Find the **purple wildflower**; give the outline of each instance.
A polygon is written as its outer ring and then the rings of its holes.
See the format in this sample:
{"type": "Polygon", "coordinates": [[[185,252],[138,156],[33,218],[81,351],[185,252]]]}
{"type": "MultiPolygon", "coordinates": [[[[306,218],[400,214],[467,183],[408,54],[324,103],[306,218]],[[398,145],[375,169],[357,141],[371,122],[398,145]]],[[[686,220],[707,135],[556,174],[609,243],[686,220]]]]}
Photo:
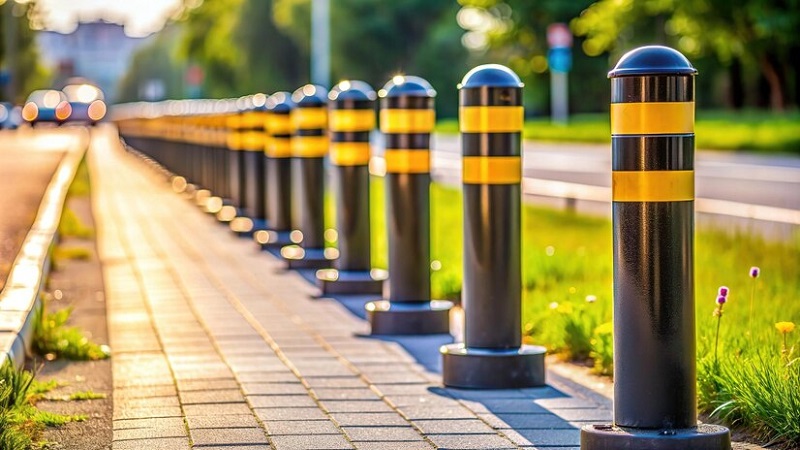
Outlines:
{"type": "Polygon", "coordinates": [[[722,295],[719,295],[716,300],[716,303],[720,305],[724,305],[726,302],[727,301],[726,296],[722,295]]]}
{"type": "Polygon", "coordinates": [[[756,266],[754,266],[750,268],[750,272],[749,273],[751,278],[758,278],[760,274],[760,268],[756,266]]]}
{"type": "Polygon", "coordinates": [[[727,296],[729,292],[729,288],[726,286],[720,286],[718,290],[718,295],[722,297],[727,297],[727,296]]]}

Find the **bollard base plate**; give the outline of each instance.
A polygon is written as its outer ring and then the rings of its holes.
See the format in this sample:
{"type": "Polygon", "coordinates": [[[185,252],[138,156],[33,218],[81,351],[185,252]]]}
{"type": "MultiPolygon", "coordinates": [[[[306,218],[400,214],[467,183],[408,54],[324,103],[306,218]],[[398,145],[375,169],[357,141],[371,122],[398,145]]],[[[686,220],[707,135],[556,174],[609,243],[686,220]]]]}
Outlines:
{"type": "Polygon", "coordinates": [[[389,277],[386,271],[377,269],[366,271],[352,271],[332,269],[321,269],[316,272],[317,285],[321,290],[322,295],[381,295],[384,281],[389,277]]]}
{"type": "Polygon", "coordinates": [[[256,243],[260,245],[262,250],[281,248],[285,246],[290,245],[293,243],[290,237],[292,231],[282,231],[270,230],[264,229],[266,230],[258,230],[254,232],[253,237],[256,243]]]}
{"type": "Polygon", "coordinates": [[[387,300],[369,302],[366,306],[367,316],[371,326],[371,335],[405,335],[444,334],[449,333],[449,313],[453,306],[453,302],[440,300],[411,302],[391,302],[387,300]]]}
{"type": "Polygon", "coordinates": [[[252,238],[255,232],[267,229],[267,223],[265,219],[261,218],[251,218],[243,216],[238,216],[229,223],[229,226],[234,233],[239,237],[252,238]]]}
{"type": "Polygon", "coordinates": [[[545,385],[545,358],[546,348],[539,346],[524,345],[516,349],[467,348],[463,343],[444,345],[440,349],[443,359],[443,385],[450,387],[476,389],[502,389],[523,388],[541,386],[545,385]]]}
{"type": "Polygon", "coordinates": [[[731,450],[730,430],[722,426],[706,424],[701,424],[694,428],[671,430],[652,430],[618,427],[610,425],[586,425],[581,430],[581,450],[670,450],[674,449],[689,450],[731,450]]]}
{"type": "Polygon", "coordinates": [[[317,248],[305,249],[297,245],[290,245],[282,247],[280,253],[284,260],[288,269],[321,269],[330,267],[332,261],[325,257],[323,248],[317,248]]]}

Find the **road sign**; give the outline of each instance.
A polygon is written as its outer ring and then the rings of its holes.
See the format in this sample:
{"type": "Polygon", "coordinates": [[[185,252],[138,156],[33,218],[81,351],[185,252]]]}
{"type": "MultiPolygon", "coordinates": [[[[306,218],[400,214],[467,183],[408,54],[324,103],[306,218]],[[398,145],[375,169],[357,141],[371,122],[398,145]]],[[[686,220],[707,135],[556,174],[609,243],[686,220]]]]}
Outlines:
{"type": "Polygon", "coordinates": [[[572,46],[573,40],[572,34],[568,26],[564,23],[553,23],[547,27],[547,41],[550,48],[568,48],[572,46]]]}
{"type": "Polygon", "coordinates": [[[563,72],[565,73],[570,71],[572,63],[571,52],[571,48],[561,47],[550,48],[548,52],[548,63],[551,71],[556,72],[563,72]]]}

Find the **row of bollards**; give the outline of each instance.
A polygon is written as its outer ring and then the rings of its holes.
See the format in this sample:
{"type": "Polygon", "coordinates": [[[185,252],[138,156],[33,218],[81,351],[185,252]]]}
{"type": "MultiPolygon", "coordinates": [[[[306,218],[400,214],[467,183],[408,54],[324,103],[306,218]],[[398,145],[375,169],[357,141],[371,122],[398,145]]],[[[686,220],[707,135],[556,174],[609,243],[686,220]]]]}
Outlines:
{"type": "MultiPolygon", "coordinates": [[[[666,47],[648,46],[627,53],[611,72],[612,192],[614,252],[614,341],[615,387],[613,424],[584,426],[581,433],[581,449],[730,449],[730,434],[725,427],[697,424],[694,318],[694,69],[682,54],[666,47]]],[[[379,294],[386,274],[370,268],[369,166],[376,94],[365,82],[343,81],[328,93],[320,86],[306,85],[291,95],[285,92],[204,106],[203,111],[135,112],[117,119],[122,137],[180,177],[179,186],[194,186],[195,199],[238,232],[252,235],[263,248],[278,248],[289,268],[317,268],[317,282],[324,294],[379,294]],[[326,248],[324,222],[325,160],[330,161],[336,210],[337,249],[326,248]]],[[[545,384],[544,348],[521,344],[521,208],[523,101],[521,80],[504,65],[483,65],[470,71],[459,86],[464,228],[464,273],[463,278],[464,342],[441,347],[445,386],[484,389],[533,387],[545,384]]],[[[380,129],[384,137],[385,184],[389,255],[387,296],[366,305],[373,335],[447,333],[452,303],[430,299],[430,231],[431,133],[435,123],[433,87],[420,77],[397,76],[380,89],[380,129]]]]}

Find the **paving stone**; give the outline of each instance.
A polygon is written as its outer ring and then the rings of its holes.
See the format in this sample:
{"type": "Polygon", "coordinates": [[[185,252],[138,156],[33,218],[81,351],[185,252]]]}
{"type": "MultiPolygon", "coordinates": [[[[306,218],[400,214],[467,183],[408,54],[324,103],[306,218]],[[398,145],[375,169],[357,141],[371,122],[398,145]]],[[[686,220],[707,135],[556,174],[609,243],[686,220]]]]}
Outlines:
{"type": "Polygon", "coordinates": [[[431,388],[428,384],[373,384],[374,388],[378,390],[382,394],[391,398],[393,395],[423,395],[432,393],[436,393],[435,388],[431,388]]]}
{"type": "Polygon", "coordinates": [[[496,434],[490,434],[482,435],[474,434],[472,435],[428,435],[427,437],[440,449],[457,449],[462,450],[485,449],[497,450],[504,449],[513,449],[517,448],[511,441],[496,434]]]}
{"type": "Polygon", "coordinates": [[[612,414],[611,410],[591,408],[579,409],[572,408],[570,409],[554,409],[550,411],[556,415],[567,421],[599,421],[610,422],[612,418],[612,414]]]}
{"type": "Polygon", "coordinates": [[[180,395],[180,402],[185,405],[189,404],[208,403],[240,403],[244,401],[244,397],[239,389],[228,389],[224,390],[195,391],[181,392],[180,395]]]}
{"type": "Polygon", "coordinates": [[[256,445],[250,444],[236,445],[238,444],[226,444],[224,445],[196,445],[192,448],[206,450],[270,450],[274,448],[271,445],[267,444],[256,445]]]}
{"type": "Polygon", "coordinates": [[[263,429],[259,428],[239,428],[233,429],[229,428],[227,429],[190,429],[190,433],[192,440],[194,446],[207,445],[254,444],[267,444],[268,441],[263,429]]]}
{"type": "Polygon", "coordinates": [[[339,401],[334,400],[332,401],[322,401],[320,402],[327,411],[332,413],[337,412],[394,412],[387,404],[382,401],[376,400],[366,400],[358,401],[360,400],[347,401],[349,400],[339,401]]]}
{"type": "Polygon", "coordinates": [[[410,406],[409,406],[407,407],[399,408],[400,413],[404,415],[408,419],[412,421],[428,419],[472,419],[476,418],[475,414],[461,406],[447,407],[410,406]]]}
{"type": "Polygon", "coordinates": [[[299,420],[297,421],[269,421],[265,422],[265,426],[269,435],[305,435],[328,434],[340,434],[341,432],[330,420],[299,420]]]}
{"type": "Polygon", "coordinates": [[[317,403],[312,398],[307,395],[268,395],[264,396],[260,395],[252,395],[247,397],[247,400],[253,408],[291,408],[316,407],[317,403]]]}
{"type": "Polygon", "coordinates": [[[517,430],[518,433],[526,438],[535,446],[580,446],[580,429],[561,430],[517,430]]]}
{"type": "Polygon", "coordinates": [[[365,387],[364,388],[354,389],[332,389],[318,388],[313,390],[318,399],[323,400],[378,400],[381,398],[377,393],[365,387]]]}
{"type": "Polygon", "coordinates": [[[272,443],[277,450],[305,450],[309,449],[324,450],[330,450],[351,449],[355,448],[340,434],[335,435],[315,435],[311,436],[285,435],[272,437],[272,443]]]}
{"type": "Polygon", "coordinates": [[[409,426],[403,427],[342,427],[345,433],[353,442],[362,441],[422,441],[422,436],[415,429],[409,426]]]}
{"type": "Polygon", "coordinates": [[[291,383],[243,383],[241,387],[243,392],[247,395],[309,395],[308,390],[299,381],[291,383]]]}
{"type": "Polygon", "coordinates": [[[117,429],[113,430],[113,440],[119,440],[141,439],[154,438],[183,437],[188,436],[185,427],[181,426],[182,427],[163,427],[157,428],[153,427],[141,428],[117,429]]]}
{"type": "Polygon", "coordinates": [[[119,419],[113,421],[113,430],[121,430],[141,428],[158,429],[164,429],[179,428],[185,430],[185,425],[182,417],[176,417],[172,418],[156,418],[134,419],[119,419]]]}
{"type": "Polygon", "coordinates": [[[358,450],[430,450],[434,448],[432,445],[424,441],[403,441],[399,442],[395,441],[388,441],[384,442],[359,442],[353,443],[358,450]]]}
{"type": "Polygon", "coordinates": [[[112,442],[112,446],[114,450],[140,450],[144,449],[151,450],[189,450],[190,448],[188,437],[176,438],[172,438],[148,439],[120,440],[112,442]]]}
{"type": "Polygon", "coordinates": [[[251,382],[270,382],[274,383],[287,382],[297,382],[299,378],[287,369],[285,372],[276,372],[272,373],[262,372],[251,372],[239,373],[236,378],[242,383],[251,382]]]}
{"type": "Polygon", "coordinates": [[[207,428],[211,429],[228,428],[255,428],[260,427],[254,416],[251,413],[250,415],[218,415],[196,416],[187,416],[186,420],[190,429],[200,429],[207,428]]]}
{"type": "Polygon", "coordinates": [[[494,433],[493,428],[481,420],[475,419],[450,419],[448,420],[416,420],[413,422],[424,434],[483,434],[494,433]]]}
{"type": "Polygon", "coordinates": [[[319,377],[309,378],[305,381],[314,389],[332,388],[337,389],[362,388],[370,385],[358,377],[351,377],[319,377]]]}
{"type": "Polygon", "coordinates": [[[329,420],[327,415],[318,408],[314,407],[315,408],[255,408],[254,411],[261,421],[278,421],[287,420],[291,421],[302,420],[329,420]]]}
{"type": "Polygon", "coordinates": [[[493,427],[497,429],[506,429],[511,428],[519,430],[522,429],[571,429],[575,427],[565,420],[555,415],[549,413],[535,414],[502,414],[496,415],[488,413],[486,414],[479,414],[480,418],[488,423],[493,427]]]}
{"type": "Polygon", "coordinates": [[[121,387],[113,389],[113,394],[115,401],[130,399],[152,398],[159,397],[177,397],[177,388],[173,385],[158,385],[156,386],[121,387]]]}
{"type": "Polygon", "coordinates": [[[190,379],[184,380],[178,380],[177,384],[180,391],[203,391],[227,389],[237,389],[239,385],[234,378],[232,378],[209,380],[194,380],[190,379]]]}
{"type": "Polygon", "coordinates": [[[245,402],[240,403],[205,404],[198,404],[184,405],[183,408],[186,416],[221,415],[244,415],[251,414],[251,411],[245,402]]]}
{"type": "Polygon", "coordinates": [[[405,419],[392,410],[391,412],[368,413],[352,412],[339,412],[331,413],[332,419],[340,426],[370,426],[374,427],[389,426],[405,426],[409,424],[405,419]]]}
{"type": "Polygon", "coordinates": [[[385,397],[394,406],[400,408],[412,406],[432,407],[443,408],[458,407],[460,406],[457,400],[430,394],[425,394],[421,395],[394,395],[385,397]]]}
{"type": "Polygon", "coordinates": [[[169,406],[167,407],[155,407],[133,408],[115,409],[112,420],[127,419],[158,418],[163,417],[182,417],[183,415],[180,407],[176,406],[169,406]]]}

